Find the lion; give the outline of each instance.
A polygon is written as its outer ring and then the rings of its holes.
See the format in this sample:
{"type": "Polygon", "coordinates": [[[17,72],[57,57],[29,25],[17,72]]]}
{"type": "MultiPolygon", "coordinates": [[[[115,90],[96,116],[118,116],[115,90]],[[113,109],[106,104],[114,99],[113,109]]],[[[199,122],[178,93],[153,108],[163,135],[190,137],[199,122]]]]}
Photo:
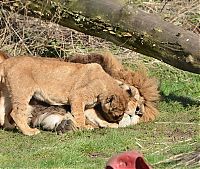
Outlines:
{"type": "MultiPolygon", "coordinates": [[[[30,120],[30,124],[34,127],[40,127],[45,130],[52,131],[57,131],[58,135],[60,133],[64,133],[71,130],[74,131],[78,129],[75,125],[74,119],[71,113],[70,112],[70,108],[69,108],[58,106],[57,107],[53,106],[44,105],[43,103],[38,103],[38,101],[34,99],[34,111],[32,112],[33,116],[30,120]]],[[[87,109],[83,112],[86,118],[86,124],[88,124],[92,127],[89,129],[100,128],[114,128],[125,127],[131,125],[137,124],[140,116],[136,115],[132,115],[128,114],[127,111],[125,113],[123,117],[119,122],[120,123],[110,123],[105,120],[102,115],[102,111],[101,107],[98,105],[91,109],[87,109]]],[[[135,109],[135,107],[132,100],[128,104],[128,108],[131,112],[128,112],[134,114],[135,109]]],[[[31,105],[33,104],[32,102],[31,105]]]]}
{"type": "MultiPolygon", "coordinates": [[[[38,105],[38,101],[34,100],[34,110],[32,113],[33,117],[30,120],[30,125],[34,127],[39,127],[45,130],[50,131],[55,131],[59,134],[64,133],[67,131],[74,131],[78,130],[77,126],[75,125],[76,123],[74,118],[70,112],[69,109],[64,106],[56,106],[58,107],[52,106],[44,105],[44,103],[39,103],[38,105]]],[[[92,109],[87,109],[83,112],[86,118],[86,124],[91,126],[90,130],[91,129],[98,128],[116,128],[120,127],[118,123],[110,123],[103,119],[101,115],[100,111],[96,111],[101,107],[99,104],[98,106],[92,109]]]]}
{"type": "MultiPolygon", "coordinates": [[[[154,120],[156,116],[157,116],[159,112],[157,108],[157,104],[160,99],[160,96],[158,88],[158,82],[156,78],[148,77],[146,71],[143,69],[136,71],[132,71],[128,69],[124,68],[124,67],[110,52],[106,52],[102,54],[94,53],[83,55],[84,54],[79,54],[71,56],[68,60],[69,62],[80,63],[88,64],[89,63],[96,63],[100,64],[105,71],[106,72],[114,78],[120,81],[120,82],[136,88],[135,92],[139,92],[136,97],[135,105],[135,109],[134,113],[140,115],[140,122],[146,122],[154,120]]],[[[132,96],[135,97],[135,95],[132,96]]]]}
{"type": "MultiPolygon", "coordinates": [[[[101,65],[105,71],[120,82],[119,84],[124,85],[125,83],[127,88],[132,88],[132,90],[125,90],[133,93],[133,90],[135,93],[128,96],[133,98],[129,103],[128,107],[132,113],[127,114],[125,113],[122,119],[119,123],[117,127],[124,127],[136,124],[140,122],[146,122],[151,121],[155,119],[159,112],[157,108],[157,103],[160,99],[160,96],[158,88],[158,83],[157,79],[147,76],[146,70],[132,71],[127,69],[123,67],[123,66],[109,51],[103,54],[93,53],[85,55],[81,54],[74,55],[70,57],[67,61],[71,62],[88,64],[89,63],[97,63],[101,65]]],[[[88,116],[89,121],[96,125],[96,126],[100,127],[104,126],[101,122],[102,118],[100,118],[98,110],[94,109],[90,109],[90,116],[88,116]],[[96,117],[94,116],[99,115],[96,117]]],[[[66,120],[60,116],[60,121],[66,120]]],[[[106,126],[109,127],[109,122],[106,126]]]]}
{"type": "MultiPolygon", "coordinates": [[[[59,132],[61,131],[62,133],[66,131],[73,130],[77,129],[74,123],[73,116],[69,113],[70,109],[64,109],[63,107],[57,106],[53,106],[45,104],[33,98],[32,98],[30,103],[32,107],[34,107],[29,116],[30,117],[29,121],[31,126],[35,127],[38,126],[45,130],[51,130],[59,132]]],[[[135,115],[133,116],[129,114],[125,113],[122,120],[118,123],[120,124],[114,123],[110,123],[106,121],[105,120],[101,115],[101,112],[95,108],[96,109],[87,109],[84,113],[86,117],[86,123],[87,123],[91,124],[93,128],[102,128],[106,127],[113,128],[124,127],[128,125],[138,124],[139,116],[143,115],[138,111],[137,110],[135,115]]],[[[128,88],[128,86],[121,83],[120,84],[120,85],[124,90],[130,94],[134,95],[136,100],[139,98],[139,94],[137,89],[135,88],[128,88]]],[[[0,119],[3,119],[0,125],[4,126],[5,129],[12,129],[13,127],[7,121],[6,125],[4,122],[5,110],[0,112],[0,119]]],[[[129,113],[135,112],[135,101],[131,100],[130,100],[128,104],[129,113]]],[[[1,58],[0,62],[1,62],[10,57],[9,55],[4,52],[0,52],[0,58],[1,58]]],[[[0,109],[4,108],[3,104],[0,109]]]]}
{"type": "MultiPolygon", "coordinates": [[[[144,99],[140,94],[137,88],[134,89],[135,94],[130,95],[130,97],[134,97],[135,100],[130,100],[128,107],[132,111],[132,115],[125,113],[122,120],[118,123],[110,123],[104,120],[101,116],[97,109],[89,109],[85,111],[85,115],[88,123],[92,124],[94,128],[99,127],[109,127],[113,128],[124,127],[136,124],[141,121],[143,115],[148,117],[144,109],[144,99]]],[[[73,116],[69,113],[64,112],[62,108],[57,107],[55,111],[53,106],[46,108],[41,114],[41,108],[38,109],[38,104],[37,107],[34,111],[34,117],[30,121],[36,126],[41,126],[47,130],[65,131],[67,125],[67,132],[69,129],[68,120],[73,121],[73,116]]],[[[69,58],[76,61],[80,59],[82,63],[90,63],[94,62],[98,63],[102,65],[106,71],[112,74],[113,70],[120,72],[123,67],[121,63],[113,56],[109,53],[102,55],[103,54],[92,53],[94,54],[82,55],[76,55],[69,58]]],[[[142,86],[143,84],[142,82],[146,82],[144,84],[148,84],[148,82],[153,80],[152,78],[148,78],[144,72],[135,72],[139,77],[135,76],[138,80],[143,79],[140,84],[142,84],[138,86],[142,86]]],[[[159,96],[157,88],[157,84],[155,82],[150,85],[146,85],[149,89],[148,90],[154,86],[154,91],[149,94],[149,98],[155,91],[155,97],[159,98],[159,96]]],[[[150,109],[146,106],[146,110],[152,110],[153,111],[146,111],[151,114],[151,113],[156,114],[157,109],[150,107],[150,109]]],[[[129,93],[132,91],[126,89],[129,93]]],[[[140,87],[144,89],[146,87],[140,87]]],[[[146,99],[149,100],[151,99],[146,99]]]]}
{"type": "Polygon", "coordinates": [[[99,64],[94,63],[86,64],[63,62],[57,59],[35,57],[23,56],[19,56],[17,57],[13,57],[6,60],[1,63],[0,68],[1,83],[3,84],[2,91],[6,96],[5,102],[10,102],[12,107],[10,115],[19,129],[26,135],[34,135],[39,133],[39,130],[35,128],[30,128],[28,124],[28,115],[31,110],[29,103],[32,97],[50,104],[51,105],[64,105],[69,104],[71,107],[71,112],[78,128],[86,128],[84,113],[85,108],[92,108],[97,105],[100,104],[103,111],[103,117],[109,122],[119,122],[123,117],[128,105],[129,99],[128,95],[118,84],[115,79],[114,79],[105,72],[99,64]]]}
{"type": "MultiPolygon", "coordinates": [[[[119,80],[120,84],[124,84],[123,82],[129,83],[129,88],[136,88],[133,90],[126,90],[129,91],[133,91],[136,93],[129,96],[134,98],[134,102],[132,99],[129,103],[129,108],[132,112],[132,114],[124,114],[123,118],[115,128],[128,126],[136,124],[143,121],[148,122],[146,121],[154,120],[158,112],[156,106],[158,101],[160,97],[158,89],[158,83],[156,79],[148,77],[144,70],[136,71],[135,72],[125,69],[121,63],[110,53],[99,54],[95,53],[90,53],[92,54],[82,55],[80,54],[74,55],[66,61],[88,64],[89,63],[96,63],[100,64],[107,73],[119,80]],[[136,86],[137,88],[133,87],[136,86]]],[[[100,115],[97,109],[90,109],[85,112],[89,111],[88,116],[86,112],[86,117],[90,123],[95,124],[96,127],[113,127],[113,125],[109,126],[110,123],[106,122],[100,115]]],[[[66,120],[64,116],[60,115],[56,124],[60,124],[66,120]]],[[[52,121],[45,120],[45,126],[51,126],[52,123],[55,125],[52,121]]],[[[40,120],[40,115],[36,117],[40,120]]],[[[54,114],[48,116],[56,116],[54,114]]],[[[62,129],[62,125],[58,127],[62,129]]],[[[45,113],[48,114],[48,112],[45,113]]],[[[40,125],[40,123],[37,124],[40,125]]]]}

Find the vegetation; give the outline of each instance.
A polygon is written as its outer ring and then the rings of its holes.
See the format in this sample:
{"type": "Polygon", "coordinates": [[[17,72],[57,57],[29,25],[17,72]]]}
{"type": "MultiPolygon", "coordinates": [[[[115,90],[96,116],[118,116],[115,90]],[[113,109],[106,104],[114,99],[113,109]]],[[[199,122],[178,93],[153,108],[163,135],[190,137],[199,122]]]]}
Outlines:
{"type": "MultiPolygon", "coordinates": [[[[146,66],[151,76],[156,76],[160,81],[160,88],[162,99],[159,105],[160,114],[156,121],[147,123],[142,123],[138,125],[126,128],[114,129],[101,129],[90,131],[82,131],[74,133],[67,133],[63,135],[57,135],[51,132],[44,132],[33,137],[27,137],[15,132],[0,130],[0,168],[64,168],[89,169],[104,168],[106,162],[112,155],[123,151],[135,149],[141,151],[144,155],[146,160],[156,169],[185,169],[189,168],[194,169],[199,168],[200,140],[199,132],[200,126],[199,122],[200,118],[200,76],[196,74],[186,72],[176,69],[157,60],[143,56],[100,39],[79,33],[73,30],[64,28],[52,23],[42,22],[39,20],[6,12],[6,18],[4,18],[5,27],[1,26],[0,33],[0,48],[7,51],[13,55],[26,54],[37,54],[45,56],[51,56],[66,57],[76,52],[83,53],[105,49],[109,49],[123,61],[124,65],[134,70],[138,65],[143,64],[146,66]]],[[[165,6],[161,14],[167,20],[183,25],[185,29],[193,30],[197,34],[199,30],[199,12],[191,5],[196,1],[170,1],[165,6]],[[188,9],[185,13],[183,9],[188,9]]],[[[158,1],[138,1],[138,6],[150,12],[159,12],[163,7],[165,3],[158,1]]]]}

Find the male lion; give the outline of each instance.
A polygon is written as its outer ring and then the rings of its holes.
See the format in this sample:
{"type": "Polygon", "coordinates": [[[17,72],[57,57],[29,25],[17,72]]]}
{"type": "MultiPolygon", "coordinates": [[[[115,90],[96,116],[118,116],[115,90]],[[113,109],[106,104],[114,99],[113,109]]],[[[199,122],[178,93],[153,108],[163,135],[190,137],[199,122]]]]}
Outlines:
{"type": "Polygon", "coordinates": [[[83,64],[62,62],[56,59],[34,57],[20,56],[8,59],[1,63],[0,68],[1,83],[3,84],[2,90],[6,96],[6,102],[11,102],[12,110],[10,114],[19,129],[26,135],[34,135],[40,132],[35,128],[30,128],[27,123],[27,119],[30,111],[30,107],[29,103],[32,97],[36,98],[52,105],[64,105],[69,104],[71,107],[71,113],[73,114],[77,127],[81,128],[85,128],[84,108],[93,108],[96,105],[100,104],[103,111],[104,118],[109,122],[119,122],[122,118],[128,104],[129,98],[126,92],[120,88],[117,82],[103,70],[101,66],[95,63],[91,64],[83,64]]]}
{"type": "Polygon", "coordinates": [[[122,82],[123,83],[128,84],[130,88],[134,86],[134,87],[138,89],[134,91],[139,92],[137,96],[133,95],[132,94],[133,99],[136,99],[134,103],[135,105],[135,110],[133,116],[135,113],[141,115],[140,121],[142,121],[146,122],[152,120],[154,120],[158,113],[157,107],[157,102],[159,101],[160,97],[159,91],[158,88],[158,81],[154,78],[148,77],[146,72],[145,70],[133,71],[130,70],[125,68],[124,67],[111,53],[107,52],[103,54],[101,54],[93,53],[85,55],[79,54],[73,56],[68,59],[69,62],[80,63],[88,64],[89,63],[96,63],[100,64],[105,71],[106,72],[114,78],[122,82]]]}

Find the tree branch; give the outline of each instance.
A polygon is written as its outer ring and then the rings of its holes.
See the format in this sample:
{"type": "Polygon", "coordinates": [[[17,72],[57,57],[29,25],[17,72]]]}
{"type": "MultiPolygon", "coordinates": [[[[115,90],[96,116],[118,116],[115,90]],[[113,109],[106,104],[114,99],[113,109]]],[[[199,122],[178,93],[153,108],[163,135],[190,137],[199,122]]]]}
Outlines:
{"type": "Polygon", "coordinates": [[[186,31],[182,28],[162,20],[156,15],[147,13],[134,7],[134,5],[127,4],[124,0],[49,0],[45,1],[41,0],[15,1],[10,1],[5,0],[2,4],[5,9],[12,10],[16,10],[22,13],[26,12],[29,16],[38,17],[42,19],[50,20],[54,18],[58,24],[83,32],[87,34],[103,38],[116,44],[135,51],[160,60],[180,69],[196,73],[200,73],[200,36],[189,31],[186,31]]]}

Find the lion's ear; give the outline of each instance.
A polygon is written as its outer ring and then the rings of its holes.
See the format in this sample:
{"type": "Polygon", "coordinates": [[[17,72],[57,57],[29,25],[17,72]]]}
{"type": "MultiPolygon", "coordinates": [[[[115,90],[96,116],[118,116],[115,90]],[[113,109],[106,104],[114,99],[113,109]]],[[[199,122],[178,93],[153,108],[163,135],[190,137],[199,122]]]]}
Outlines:
{"type": "Polygon", "coordinates": [[[111,95],[107,96],[103,94],[99,94],[101,95],[98,95],[98,100],[99,102],[108,103],[112,102],[116,97],[116,95],[111,95]]]}

